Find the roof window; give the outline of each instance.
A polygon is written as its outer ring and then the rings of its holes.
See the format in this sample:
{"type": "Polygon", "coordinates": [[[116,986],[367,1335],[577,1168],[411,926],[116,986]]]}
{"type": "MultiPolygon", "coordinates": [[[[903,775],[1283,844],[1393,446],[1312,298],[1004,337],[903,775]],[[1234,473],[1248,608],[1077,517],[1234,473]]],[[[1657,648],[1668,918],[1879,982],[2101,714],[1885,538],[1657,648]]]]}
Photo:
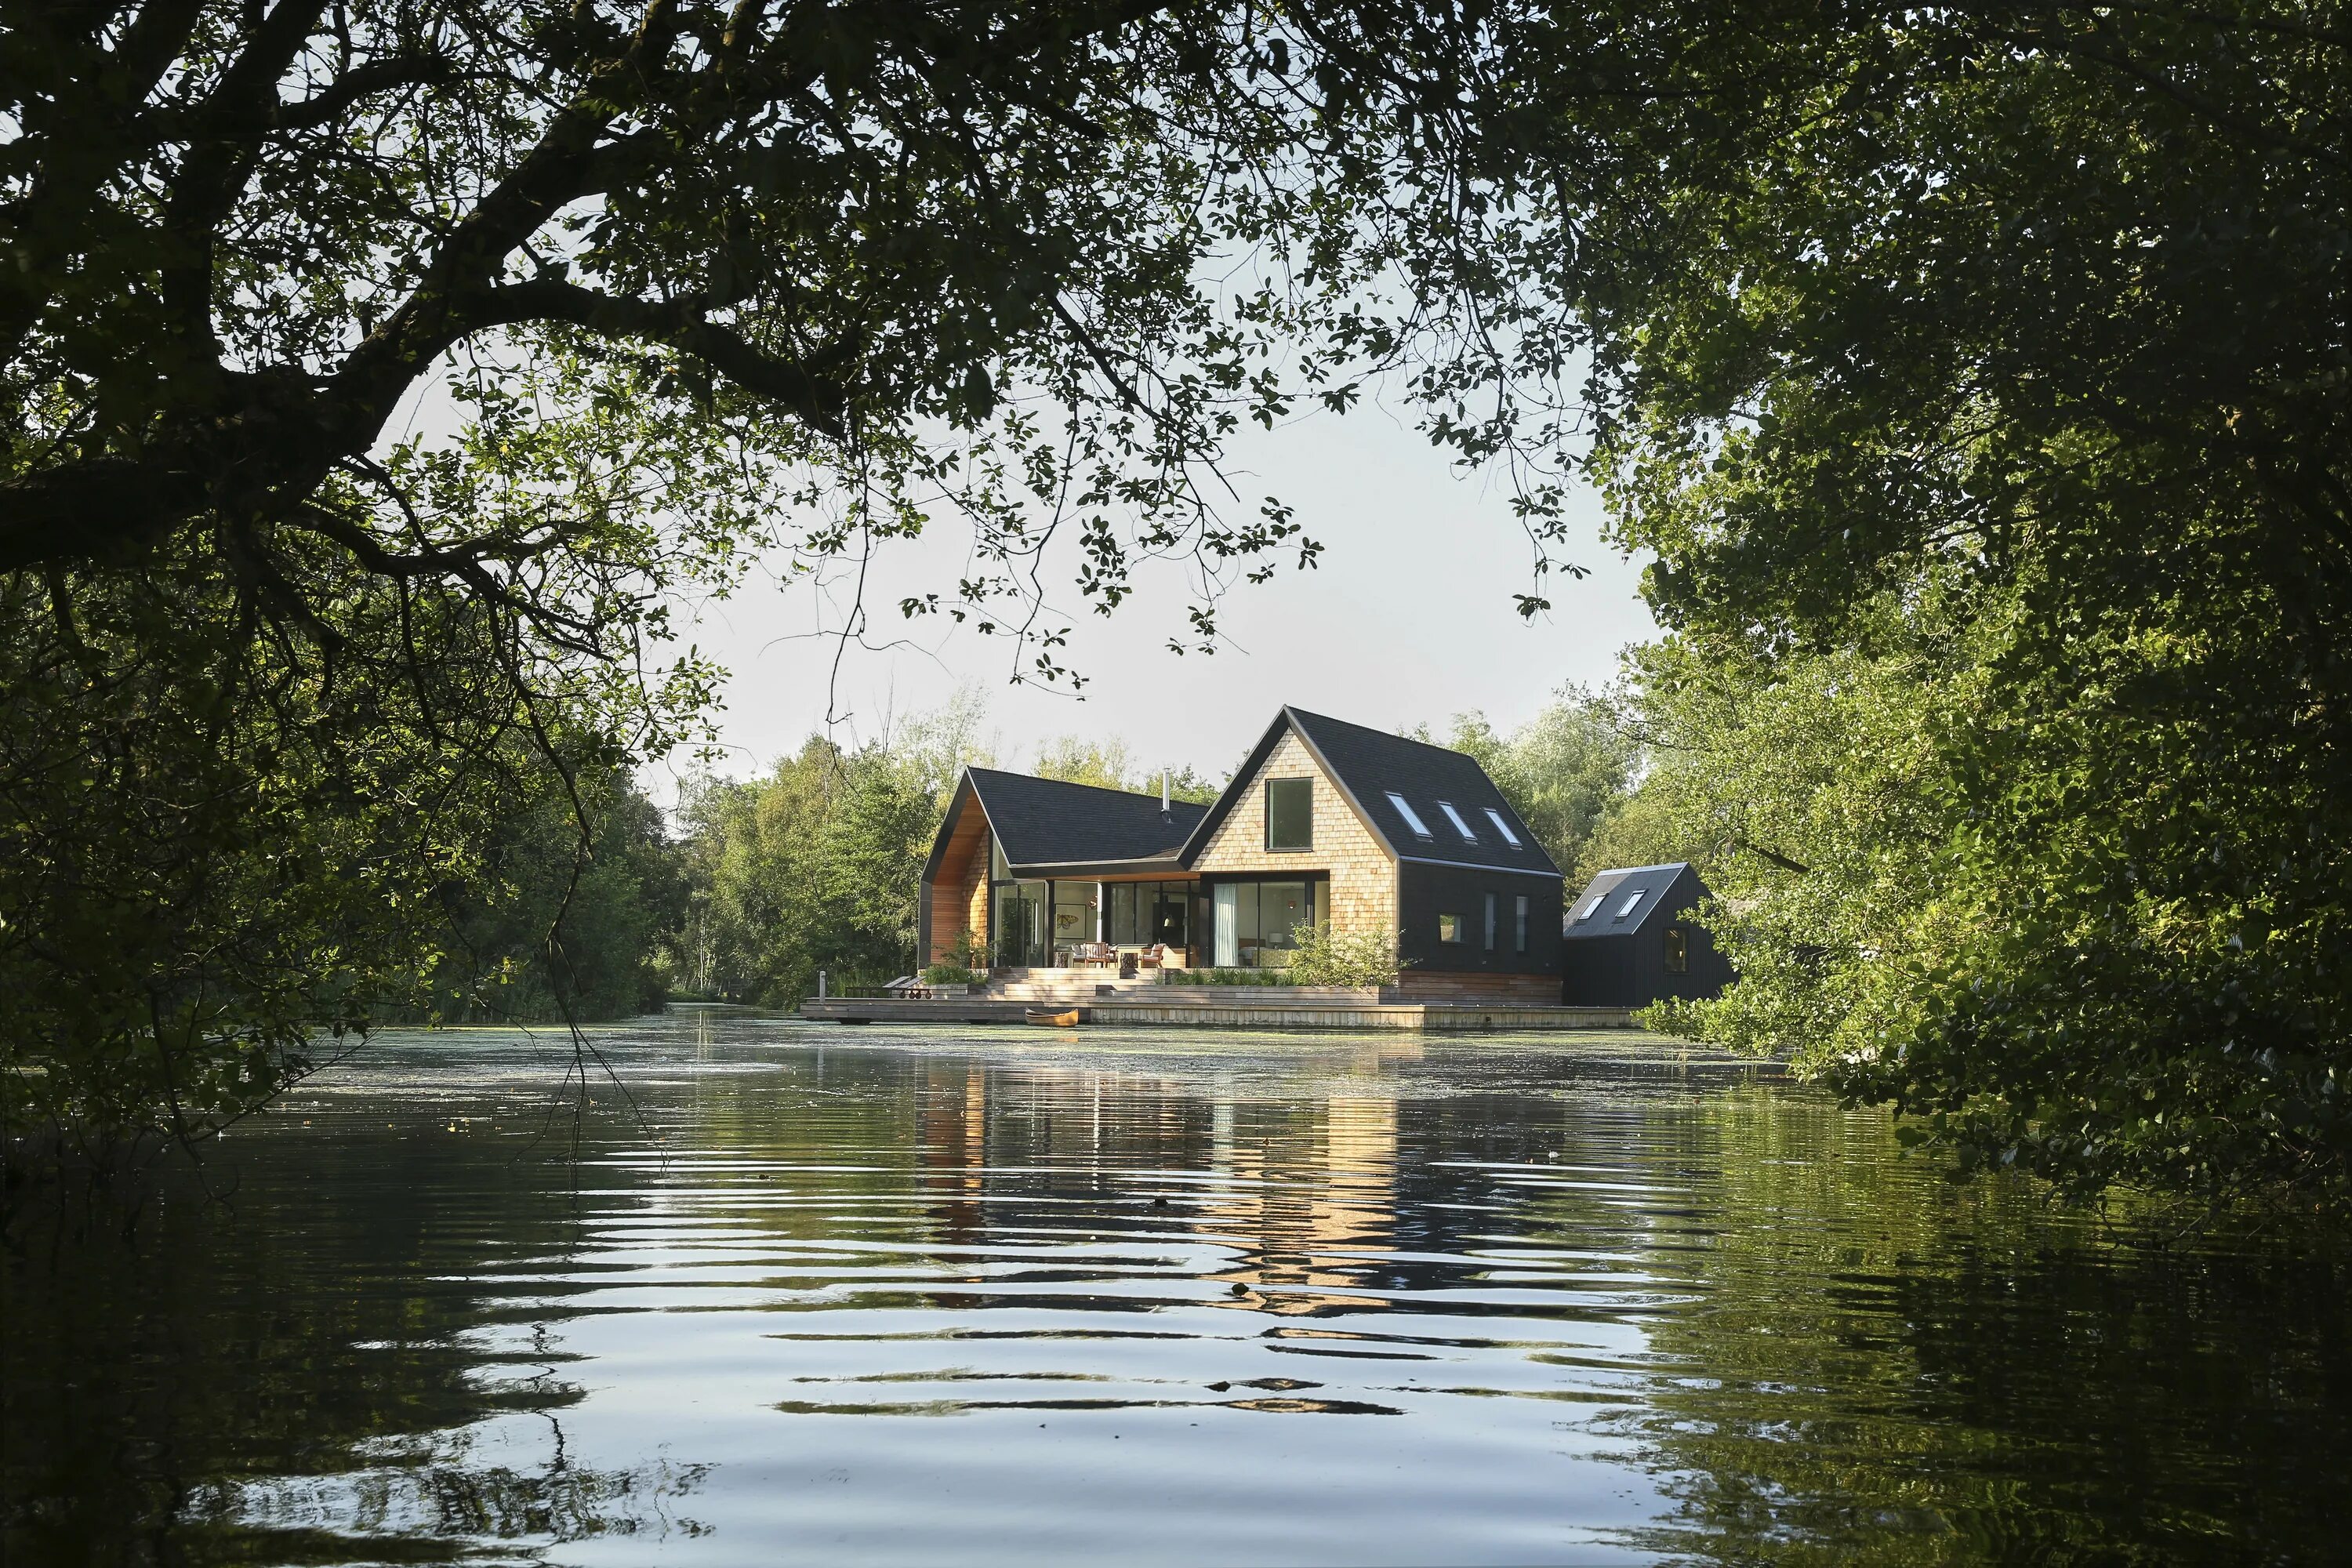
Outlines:
{"type": "Polygon", "coordinates": [[[1599,909],[1603,901],[1605,895],[1596,894],[1586,901],[1575,917],[1576,921],[1580,922],[1590,920],[1599,909]]]}
{"type": "Polygon", "coordinates": [[[1420,816],[1401,794],[1391,791],[1387,793],[1387,797],[1401,816],[1410,829],[1422,838],[1426,839],[1432,837],[1429,829],[1420,816]]]}
{"type": "Polygon", "coordinates": [[[1438,805],[1465,842],[1475,844],[1478,842],[1475,833],[1451,802],[1438,800],[1438,805]]]}
{"type": "Polygon", "coordinates": [[[1492,823],[1505,842],[1514,849],[1521,847],[1521,841],[1499,812],[1493,807],[1485,808],[1485,814],[1492,823]]]}
{"type": "Polygon", "coordinates": [[[1638,906],[1647,892],[1647,888],[1635,889],[1622,902],[1612,918],[1616,921],[1622,921],[1629,917],[1638,906]]]}

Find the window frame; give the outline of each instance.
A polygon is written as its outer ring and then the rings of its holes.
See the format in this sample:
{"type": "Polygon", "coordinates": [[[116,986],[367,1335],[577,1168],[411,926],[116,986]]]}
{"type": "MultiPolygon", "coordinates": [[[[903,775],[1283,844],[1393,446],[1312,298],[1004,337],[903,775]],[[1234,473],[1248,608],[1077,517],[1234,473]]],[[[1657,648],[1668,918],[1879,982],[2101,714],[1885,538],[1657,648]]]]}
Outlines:
{"type": "Polygon", "coordinates": [[[1687,932],[1679,925],[1664,928],[1662,944],[1664,973],[1671,975],[1686,975],[1689,972],[1689,948],[1687,932]]]}
{"type": "Polygon", "coordinates": [[[1491,820],[1505,844],[1509,849],[1517,850],[1523,848],[1523,843],[1496,807],[1483,807],[1485,816],[1491,820]]]}
{"type": "Polygon", "coordinates": [[[1488,890],[1483,894],[1483,952],[1489,953],[1498,952],[1500,893],[1488,890]]]}
{"type": "Polygon", "coordinates": [[[1515,953],[1524,956],[1528,951],[1531,907],[1529,895],[1515,895],[1515,953]]]}
{"type": "Polygon", "coordinates": [[[1437,930],[1437,941],[1440,945],[1455,946],[1465,945],[1465,928],[1468,922],[1462,914],[1450,912],[1440,912],[1436,915],[1437,930]],[[1450,937],[1447,932],[1450,928],[1453,933],[1450,937]]]}
{"type": "Polygon", "coordinates": [[[1630,918],[1650,889],[1645,886],[1633,889],[1619,907],[1611,923],[1621,923],[1630,918]]]}
{"type": "Polygon", "coordinates": [[[1606,901],[1607,894],[1593,894],[1586,902],[1581,911],[1574,916],[1573,923],[1583,923],[1592,919],[1606,901]]]}
{"type": "Polygon", "coordinates": [[[1384,793],[1409,829],[1423,841],[1433,841],[1433,836],[1419,814],[1400,792],[1391,790],[1384,793]]]}
{"type": "Polygon", "coordinates": [[[1265,849],[1270,853],[1289,853],[1310,852],[1314,849],[1314,802],[1312,775],[1269,777],[1263,780],[1262,805],[1265,849]],[[1302,785],[1306,791],[1305,828],[1304,842],[1291,844],[1276,843],[1274,797],[1276,785],[1302,785]]]}
{"type": "Polygon", "coordinates": [[[1466,843],[1475,845],[1481,842],[1465,819],[1451,802],[1439,798],[1435,803],[1466,843]]]}

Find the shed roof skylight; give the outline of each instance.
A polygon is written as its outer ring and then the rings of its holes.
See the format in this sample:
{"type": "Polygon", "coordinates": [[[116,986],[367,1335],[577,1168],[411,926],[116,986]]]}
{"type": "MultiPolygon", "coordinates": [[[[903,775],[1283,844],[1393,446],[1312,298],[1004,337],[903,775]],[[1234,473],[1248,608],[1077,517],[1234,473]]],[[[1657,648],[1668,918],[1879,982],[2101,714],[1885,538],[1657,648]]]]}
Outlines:
{"type": "Polygon", "coordinates": [[[1628,918],[1647,893],[1647,888],[1635,889],[1624,900],[1616,911],[1613,919],[1619,921],[1628,918]]]}
{"type": "Polygon", "coordinates": [[[1401,794],[1390,790],[1387,797],[1411,829],[1421,837],[1426,839],[1432,837],[1429,829],[1420,816],[1401,794]]]}
{"type": "Polygon", "coordinates": [[[1513,848],[1521,847],[1521,842],[1501,814],[1493,807],[1485,808],[1485,813],[1507,844],[1513,848]]]}
{"type": "Polygon", "coordinates": [[[1579,922],[1591,919],[1603,901],[1605,895],[1597,894],[1587,900],[1575,918],[1579,922]]]}
{"type": "Polygon", "coordinates": [[[1478,843],[1475,834],[1452,803],[1441,799],[1437,805],[1466,843],[1478,843]]]}

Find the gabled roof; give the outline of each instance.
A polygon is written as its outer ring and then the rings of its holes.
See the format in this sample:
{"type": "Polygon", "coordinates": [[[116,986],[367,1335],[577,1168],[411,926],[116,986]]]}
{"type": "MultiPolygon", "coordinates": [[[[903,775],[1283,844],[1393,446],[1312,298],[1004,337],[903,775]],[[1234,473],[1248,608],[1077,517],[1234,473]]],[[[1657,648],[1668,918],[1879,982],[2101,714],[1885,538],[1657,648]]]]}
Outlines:
{"type": "Polygon", "coordinates": [[[1248,788],[1285,732],[1295,732],[1372,832],[1400,858],[1559,877],[1559,870],[1478,763],[1465,753],[1285,706],[1184,845],[1183,863],[1192,865],[1248,788]],[[1418,834],[1388,797],[1391,792],[1403,796],[1428,833],[1418,834]],[[1451,803],[1474,837],[1466,839],[1445,815],[1440,803],[1451,803]],[[1519,841],[1517,848],[1496,829],[1488,811],[1497,814],[1519,841]]]}
{"type": "Polygon", "coordinates": [[[1174,868],[1179,849],[1208,808],[1197,803],[1173,801],[1163,816],[1160,797],[981,768],[966,769],[925,876],[933,876],[960,812],[967,785],[982,808],[1015,876],[1045,876],[1114,868],[1157,861],[1174,868]]]}
{"type": "Polygon", "coordinates": [[[1571,940],[1620,935],[1636,931],[1660,911],[1680,912],[1708,894],[1706,889],[1688,862],[1674,862],[1643,867],[1607,869],[1597,874],[1567,907],[1563,916],[1563,935],[1571,940]],[[1597,898],[1601,902],[1588,919],[1578,919],[1597,898]],[[1638,900],[1626,910],[1628,900],[1638,900]]]}

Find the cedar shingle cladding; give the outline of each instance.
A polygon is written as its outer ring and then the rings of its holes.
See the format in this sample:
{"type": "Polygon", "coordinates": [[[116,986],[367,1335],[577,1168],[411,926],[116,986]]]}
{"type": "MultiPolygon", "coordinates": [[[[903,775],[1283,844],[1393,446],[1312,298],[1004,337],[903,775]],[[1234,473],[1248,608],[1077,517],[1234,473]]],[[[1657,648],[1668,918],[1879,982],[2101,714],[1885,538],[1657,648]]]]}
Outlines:
{"type": "Polygon", "coordinates": [[[1321,871],[1329,872],[1332,930],[1344,932],[1391,928],[1397,922],[1397,880],[1394,857],[1363,820],[1297,734],[1284,730],[1265,747],[1255,769],[1239,776],[1218,804],[1226,809],[1204,838],[1187,847],[1191,869],[1204,876],[1225,875],[1287,879],[1321,871]],[[1265,784],[1268,780],[1301,777],[1312,781],[1312,848],[1305,851],[1269,851],[1265,847],[1265,784]]]}
{"type": "Polygon", "coordinates": [[[1422,975],[1477,976],[1500,993],[1555,1001],[1559,957],[1559,871],[1476,762],[1462,752],[1286,707],[1185,848],[1186,861],[1206,875],[1330,868],[1334,931],[1393,928],[1408,988],[1422,975]],[[1310,854],[1264,850],[1265,782],[1304,773],[1316,778],[1316,850],[1310,854]],[[1466,939],[1454,944],[1439,942],[1441,914],[1460,916],[1466,939]],[[1387,796],[1403,795],[1430,834],[1419,836],[1387,796]],[[1485,904],[1490,892],[1496,900],[1496,944],[1485,945],[1485,904]],[[1528,899],[1528,952],[1517,952],[1517,899],[1528,899]],[[1452,803],[1475,837],[1466,840],[1444,814],[1440,802],[1452,803]],[[1516,848],[1494,827],[1488,810],[1498,813],[1520,841],[1516,848]]]}

